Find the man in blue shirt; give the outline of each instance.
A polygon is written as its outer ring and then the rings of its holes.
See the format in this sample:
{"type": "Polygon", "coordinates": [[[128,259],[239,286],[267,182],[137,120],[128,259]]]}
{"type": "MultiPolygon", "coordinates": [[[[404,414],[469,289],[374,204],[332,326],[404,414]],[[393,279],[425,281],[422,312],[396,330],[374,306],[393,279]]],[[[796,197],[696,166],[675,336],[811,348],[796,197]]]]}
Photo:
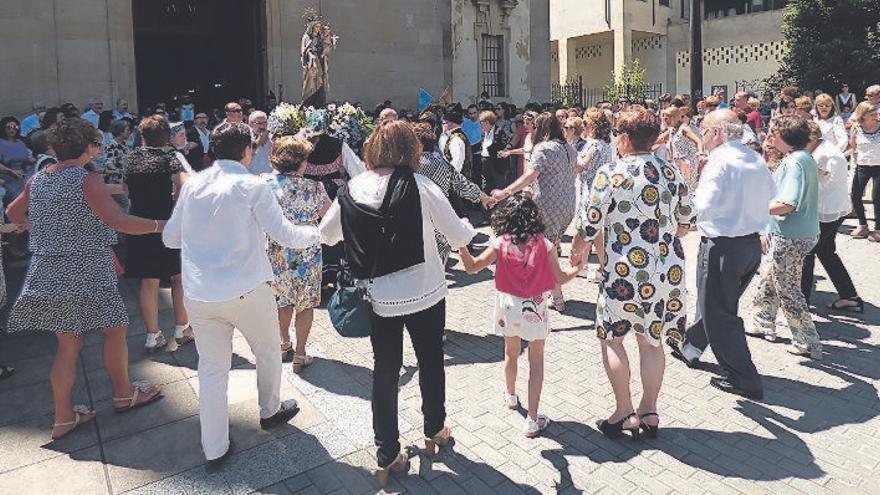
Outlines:
{"type": "Polygon", "coordinates": [[[467,137],[471,147],[472,159],[472,171],[470,179],[482,188],[483,179],[482,176],[482,161],[481,157],[483,133],[482,128],[479,122],[479,109],[477,105],[472,104],[467,109],[467,115],[462,123],[461,127],[467,137]]]}

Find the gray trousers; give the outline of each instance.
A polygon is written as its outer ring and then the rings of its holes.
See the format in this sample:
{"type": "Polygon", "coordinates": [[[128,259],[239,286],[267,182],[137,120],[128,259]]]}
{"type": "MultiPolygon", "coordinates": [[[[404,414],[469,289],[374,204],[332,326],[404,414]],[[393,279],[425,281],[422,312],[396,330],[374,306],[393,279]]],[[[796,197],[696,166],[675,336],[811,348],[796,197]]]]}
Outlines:
{"type": "Polygon", "coordinates": [[[733,238],[701,238],[697,266],[697,283],[698,297],[695,321],[687,330],[684,343],[703,351],[710,345],[718,362],[729,375],[730,382],[746,390],[762,391],[762,382],[753,362],[746,340],[744,324],[738,313],[739,300],[758,270],[761,260],[760,238],[756,236],[733,238]]]}

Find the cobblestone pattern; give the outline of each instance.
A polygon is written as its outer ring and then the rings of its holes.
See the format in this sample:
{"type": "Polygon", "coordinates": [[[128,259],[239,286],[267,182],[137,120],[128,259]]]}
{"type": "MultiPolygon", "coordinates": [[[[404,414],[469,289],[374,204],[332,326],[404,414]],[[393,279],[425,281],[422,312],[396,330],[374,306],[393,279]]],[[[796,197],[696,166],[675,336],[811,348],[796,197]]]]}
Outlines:
{"type": "MultiPolygon", "coordinates": [[[[875,493],[880,479],[880,405],[878,398],[880,325],[880,279],[876,274],[878,245],[841,236],[837,244],[866,304],[865,315],[829,315],[823,307],[833,299],[831,283],[820,277],[814,317],[827,354],[822,362],[812,362],[785,353],[784,345],[749,340],[757,366],[765,378],[765,401],[755,402],[722,393],[709,386],[710,373],[692,370],[669,358],[660,401],[662,428],[658,440],[606,440],[593,425],[612,411],[613,399],[592,327],[597,286],[579,278],[564,288],[569,300],[565,315],[553,314],[553,332],[547,341],[542,410],[553,422],[540,438],[524,437],[524,410],[510,411],[503,406],[502,338],[489,334],[494,295],[489,272],[468,278],[457,265],[450,270],[446,355],[448,421],[454,430],[455,443],[431,460],[420,452],[421,420],[416,361],[407,337],[401,374],[400,431],[415,456],[408,476],[395,476],[387,490],[411,493],[809,493],[875,493]]],[[[55,344],[43,335],[0,339],[0,361],[17,365],[20,375],[0,384],[0,493],[208,493],[374,493],[377,489],[371,473],[375,462],[369,406],[372,353],[367,339],[342,339],[334,333],[324,309],[317,312],[308,351],[319,359],[298,377],[285,365],[284,397],[298,397],[303,410],[290,427],[268,434],[257,429],[253,358],[242,338],[236,338],[230,394],[235,452],[222,474],[206,475],[198,438],[196,355],[191,347],[147,358],[141,349],[143,331],[132,286],[126,286],[133,320],[130,341],[133,376],[163,382],[167,398],[158,405],[117,418],[110,414],[110,384],[100,368],[99,337],[89,337],[74,398],[91,404],[100,412],[97,423],[61,442],[47,443],[52,401],[46,380],[55,344]]],[[[626,346],[633,364],[633,395],[639,396],[638,355],[634,340],[626,346]]],[[[517,394],[527,399],[528,361],[521,356],[517,394]]],[[[693,263],[698,239],[694,233],[685,241],[690,260],[689,286],[693,288],[693,263]]],[[[750,290],[743,299],[742,312],[750,316],[750,290]]],[[[165,308],[161,321],[170,324],[170,312],[165,308]]]]}

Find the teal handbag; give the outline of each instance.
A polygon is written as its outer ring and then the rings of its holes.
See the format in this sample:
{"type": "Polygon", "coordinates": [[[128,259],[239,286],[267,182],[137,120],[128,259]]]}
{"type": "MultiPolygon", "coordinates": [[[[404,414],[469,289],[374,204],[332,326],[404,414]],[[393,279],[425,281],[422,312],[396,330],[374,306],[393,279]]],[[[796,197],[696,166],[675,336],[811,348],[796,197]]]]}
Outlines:
{"type": "MultiPolygon", "coordinates": [[[[372,306],[368,290],[364,283],[359,284],[354,278],[345,260],[341,260],[341,268],[337,280],[336,289],[327,306],[330,319],[333,326],[341,337],[368,337],[371,333],[372,306]]],[[[392,183],[390,181],[380,209],[383,214],[388,211],[393,190],[392,183]]],[[[370,280],[374,278],[377,266],[377,260],[374,260],[370,280]]],[[[347,194],[347,187],[343,186],[339,194],[347,194]]],[[[382,231],[386,230],[383,225],[382,231]]]]}
{"type": "Polygon", "coordinates": [[[364,286],[358,286],[352,278],[347,266],[343,261],[341,270],[338,276],[337,287],[328,304],[328,312],[332,325],[342,337],[368,337],[371,333],[371,320],[373,311],[368,292],[364,286]]]}

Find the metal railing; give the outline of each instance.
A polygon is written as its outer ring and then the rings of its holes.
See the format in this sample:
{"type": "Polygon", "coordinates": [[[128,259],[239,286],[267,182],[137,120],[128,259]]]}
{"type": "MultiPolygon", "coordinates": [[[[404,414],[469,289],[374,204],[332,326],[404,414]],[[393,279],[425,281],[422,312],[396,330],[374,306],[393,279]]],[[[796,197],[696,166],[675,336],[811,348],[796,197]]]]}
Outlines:
{"type": "MultiPolygon", "coordinates": [[[[606,88],[588,88],[583,86],[583,77],[579,76],[564,84],[556,83],[551,84],[551,101],[556,104],[569,107],[580,104],[585,107],[595,106],[598,102],[609,101],[610,95],[606,88]]],[[[663,93],[663,83],[647,83],[640,85],[627,85],[617,88],[616,94],[627,97],[632,100],[641,99],[652,99],[656,102],[663,93]]]]}

